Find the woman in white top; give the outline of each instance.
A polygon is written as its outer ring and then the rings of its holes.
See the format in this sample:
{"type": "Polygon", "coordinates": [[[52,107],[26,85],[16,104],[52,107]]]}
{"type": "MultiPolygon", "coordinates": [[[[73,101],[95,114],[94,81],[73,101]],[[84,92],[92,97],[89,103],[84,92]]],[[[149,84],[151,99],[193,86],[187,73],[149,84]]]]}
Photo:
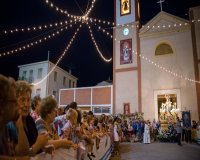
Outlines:
{"type": "Polygon", "coordinates": [[[150,128],[149,123],[147,120],[145,123],[144,129],[143,142],[145,144],[149,144],[150,142],[150,128]]]}

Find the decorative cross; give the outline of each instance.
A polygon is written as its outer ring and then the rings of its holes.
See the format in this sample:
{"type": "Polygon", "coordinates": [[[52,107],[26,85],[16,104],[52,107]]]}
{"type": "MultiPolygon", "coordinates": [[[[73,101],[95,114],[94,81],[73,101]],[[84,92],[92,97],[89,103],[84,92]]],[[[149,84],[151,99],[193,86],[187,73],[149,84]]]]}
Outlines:
{"type": "Polygon", "coordinates": [[[160,3],[160,6],[162,12],[162,3],[166,0],[160,0],[156,3],[160,3]]]}

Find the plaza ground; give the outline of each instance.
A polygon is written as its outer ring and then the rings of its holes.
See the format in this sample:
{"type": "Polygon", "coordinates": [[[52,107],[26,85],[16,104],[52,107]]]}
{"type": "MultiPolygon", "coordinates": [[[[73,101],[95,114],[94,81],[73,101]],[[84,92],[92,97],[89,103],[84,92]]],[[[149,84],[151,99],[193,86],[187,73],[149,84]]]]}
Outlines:
{"type": "Polygon", "coordinates": [[[120,156],[117,156],[111,157],[111,160],[199,160],[200,158],[200,145],[181,143],[184,145],[180,146],[179,146],[175,143],[164,143],[157,142],[149,144],[137,143],[121,143],[120,146],[120,156]]]}

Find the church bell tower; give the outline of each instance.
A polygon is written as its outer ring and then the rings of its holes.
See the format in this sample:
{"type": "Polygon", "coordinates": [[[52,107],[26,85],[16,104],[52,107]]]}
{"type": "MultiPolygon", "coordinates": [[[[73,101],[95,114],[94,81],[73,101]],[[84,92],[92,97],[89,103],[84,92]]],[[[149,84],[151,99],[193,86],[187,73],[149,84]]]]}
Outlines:
{"type": "Polygon", "coordinates": [[[127,114],[135,112],[142,112],[141,91],[141,65],[139,56],[140,50],[139,32],[140,22],[140,16],[139,11],[140,5],[139,0],[115,0],[115,10],[114,12],[115,26],[113,30],[113,114],[119,114],[117,113],[127,114]]]}

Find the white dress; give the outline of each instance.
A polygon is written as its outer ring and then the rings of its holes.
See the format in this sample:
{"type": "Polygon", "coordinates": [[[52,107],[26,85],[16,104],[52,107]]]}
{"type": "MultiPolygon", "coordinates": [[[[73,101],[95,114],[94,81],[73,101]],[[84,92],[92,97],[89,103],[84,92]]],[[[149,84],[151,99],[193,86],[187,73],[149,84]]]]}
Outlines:
{"type": "Polygon", "coordinates": [[[114,141],[117,142],[119,141],[119,137],[117,124],[114,124],[114,141]]]}
{"type": "Polygon", "coordinates": [[[149,125],[145,124],[144,131],[143,139],[143,143],[147,144],[150,143],[150,129],[149,125]]]}

